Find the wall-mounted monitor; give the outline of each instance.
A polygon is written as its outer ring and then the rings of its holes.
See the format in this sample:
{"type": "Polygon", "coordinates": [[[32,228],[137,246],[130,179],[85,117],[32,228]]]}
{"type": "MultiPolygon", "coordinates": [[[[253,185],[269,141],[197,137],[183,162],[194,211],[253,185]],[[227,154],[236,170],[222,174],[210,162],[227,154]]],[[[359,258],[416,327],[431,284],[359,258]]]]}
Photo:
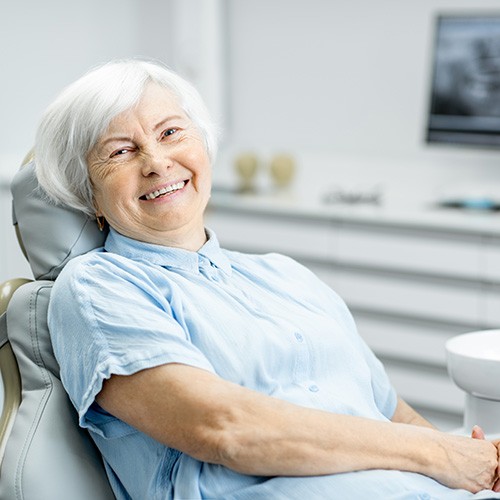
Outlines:
{"type": "Polygon", "coordinates": [[[427,130],[427,142],[475,146],[500,147],[500,12],[493,15],[441,15],[437,17],[435,29],[435,40],[433,50],[433,73],[431,85],[430,107],[427,130]]]}

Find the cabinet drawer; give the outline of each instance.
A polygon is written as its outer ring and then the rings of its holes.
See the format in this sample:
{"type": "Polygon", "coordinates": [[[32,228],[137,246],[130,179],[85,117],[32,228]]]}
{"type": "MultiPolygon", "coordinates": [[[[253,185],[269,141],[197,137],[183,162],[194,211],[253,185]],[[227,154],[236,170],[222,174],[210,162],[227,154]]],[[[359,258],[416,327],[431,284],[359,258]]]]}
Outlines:
{"type": "Polygon", "coordinates": [[[465,399],[465,395],[451,380],[445,372],[441,373],[430,370],[418,369],[413,369],[389,363],[385,363],[386,370],[391,381],[399,395],[411,405],[429,408],[433,408],[437,410],[459,414],[463,413],[465,399]]]}
{"type": "Polygon", "coordinates": [[[359,313],[354,310],[354,317],[360,334],[378,356],[411,361],[409,362],[431,364],[446,369],[446,357],[445,344],[448,339],[457,335],[468,332],[470,328],[460,326],[452,327],[448,325],[406,320],[388,316],[384,317],[371,315],[367,313],[359,313]]]}
{"type": "Polygon", "coordinates": [[[484,275],[483,279],[488,282],[500,282],[500,238],[489,237],[485,238],[484,249],[483,248],[485,262],[484,269],[484,275]]]}
{"type": "Polygon", "coordinates": [[[485,285],[483,290],[484,298],[484,313],[482,317],[481,325],[485,328],[500,328],[500,285],[493,285],[485,285]]]}
{"type": "Polygon", "coordinates": [[[337,246],[336,253],[340,263],[354,264],[366,266],[393,269],[419,273],[455,276],[471,279],[479,279],[481,266],[481,246],[479,237],[472,236],[448,234],[444,237],[435,232],[402,229],[381,228],[366,226],[355,227],[345,226],[340,228],[336,242],[337,246]]]}
{"type": "Polygon", "coordinates": [[[321,273],[321,278],[329,284],[347,303],[350,307],[363,310],[434,320],[447,321],[455,324],[462,323],[474,325],[479,324],[480,316],[481,284],[458,285],[452,281],[417,278],[409,279],[403,275],[394,275],[339,268],[333,268],[329,270],[325,268],[321,273]]]}
{"type": "Polygon", "coordinates": [[[324,260],[328,259],[328,242],[330,225],[324,222],[304,219],[295,220],[288,217],[235,213],[209,211],[206,217],[206,225],[215,231],[223,247],[257,253],[277,252],[296,257],[301,257],[324,260]]]}

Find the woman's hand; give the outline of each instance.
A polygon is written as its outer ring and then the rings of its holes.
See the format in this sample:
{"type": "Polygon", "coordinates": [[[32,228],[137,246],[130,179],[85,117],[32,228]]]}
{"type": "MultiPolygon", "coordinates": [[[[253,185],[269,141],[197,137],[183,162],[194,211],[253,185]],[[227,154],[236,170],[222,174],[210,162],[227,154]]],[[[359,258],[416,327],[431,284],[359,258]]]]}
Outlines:
{"type": "Polygon", "coordinates": [[[500,440],[496,440],[492,442],[496,447],[497,448],[498,460],[497,474],[497,478],[494,485],[492,489],[496,492],[500,492],[500,440]]]}
{"type": "MultiPolygon", "coordinates": [[[[500,472],[500,440],[496,440],[492,443],[497,447],[498,459],[497,478],[494,485],[492,489],[496,492],[500,492],[500,478],[499,480],[500,472]]],[[[480,426],[474,425],[471,434],[472,439],[477,439],[484,440],[485,436],[484,432],[480,426]]]]}
{"type": "Polygon", "coordinates": [[[437,466],[434,472],[429,471],[430,476],[452,488],[462,488],[474,493],[484,490],[492,489],[498,485],[498,444],[485,440],[483,432],[479,428],[472,431],[474,439],[442,433],[441,437],[444,454],[440,457],[435,457],[437,466]]]}
{"type": "MultiPolygon", "coordinates": [[[[494,474],[497,479],[492,488],[491,474],[495,461],[490,465],[481,465],[476,459],[474,453],[480,452],[480,460],[484,458],[481,454],[481,450],[476,450],[476,446],[472,443],[472,448],[467,452],[471,440],[467,439],[465,443],[458,443],[461,447],[457,449],[457,444],[454,440],[450,448],[450,458],[456,457],[454,467],[457,473],[453,474],[453,469],[448,470],[443,476],[436,477],[435,471],[427,474],[452,487],[460,487],[474,492],[483,489],[492,489],[495,491],[500,491],[500,481],[498,478],[498,468],[494,474]],[[477,467],[471,468],[470,460],[473,460],[477,467]],[[466,458],[471,453],[472,458],[466,458]],[[481,467],[486,467],[483,473],[481,467]],[[466,447],[460,452],[462,446],[466,447]],[[461,486],[460,481],[465,481],[461,486]],[[466,473],[463,472],[464,465],[466,473]]],[[[402,423],[434,428],[431,424],[425,420],[407,404],[400,398],[392,421],[402,423]]],[[[472,439],[485,440],[485,436],[483,430],[478,426],[474,426],[471,435],[472,439]]],[[[488,445],[485,441],[484,445],[487,450],[485,457],[489,457],[494,448],[488,445]]],[[[500,453],[500,441],[492,443],[497,449],[497,453],[500,453]]],[[[498,467],[498,457],[495,465],[498,467]]],[[[452,465],[452,460],[450,459],[450,465],[452,465]]]]}

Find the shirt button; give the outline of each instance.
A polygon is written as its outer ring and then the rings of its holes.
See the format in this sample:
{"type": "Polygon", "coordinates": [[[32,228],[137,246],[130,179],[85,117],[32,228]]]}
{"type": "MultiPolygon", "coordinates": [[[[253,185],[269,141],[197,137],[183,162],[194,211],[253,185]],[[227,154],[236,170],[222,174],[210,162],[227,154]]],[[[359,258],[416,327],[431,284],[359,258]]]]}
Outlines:
{"type": "Polygon", "coordinates": [[[302,334],[298,332],[295,332],[295,337],[298,342],[303,342],[304,338],[302,334]]]}
{"type": "Polygon", "coordinates": [[[318,392],[320,390],[318,386],[314,384],[309,386],[309,391],[312,392],[318,392]]]}

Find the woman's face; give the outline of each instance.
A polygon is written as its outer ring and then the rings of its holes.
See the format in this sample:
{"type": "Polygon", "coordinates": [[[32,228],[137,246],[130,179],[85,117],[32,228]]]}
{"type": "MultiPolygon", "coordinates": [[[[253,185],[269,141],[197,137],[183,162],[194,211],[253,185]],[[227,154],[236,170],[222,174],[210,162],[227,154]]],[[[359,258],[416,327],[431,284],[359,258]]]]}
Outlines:
{"type": "Polygon", "coordinates": [[[90,178],[92,182],[97,216],[104,216],[111,227],[126,236],[142,241],[164,245],[183,246],[186,237],[204,239],[203,214],[210,196],[211,178],[211,166],[201,134],[186,115],[171,92],[155,84],[150,84],[146,89],[138,105],[113,119],[109,127],[87,157],[90,178]]]}

